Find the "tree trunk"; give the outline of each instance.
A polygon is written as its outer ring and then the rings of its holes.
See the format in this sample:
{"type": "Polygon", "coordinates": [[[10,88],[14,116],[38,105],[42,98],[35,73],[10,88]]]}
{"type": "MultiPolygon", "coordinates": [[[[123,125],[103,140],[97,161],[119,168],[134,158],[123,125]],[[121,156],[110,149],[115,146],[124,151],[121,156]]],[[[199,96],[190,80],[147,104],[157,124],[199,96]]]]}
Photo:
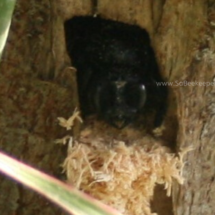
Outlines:
{"type": "MultiPolygon", "coordinates": [[[[0,135],[1,139],[0,146],[2,150],[19,159],[59,178],[61,177],[61,170],[59,166],[63,161],[66,154],[65,148],[55,144],[54,140],[65,135],[64,129],[58,126],[57,117],[61,116],[66,118],[70,116],[78,103],[75,70],[70,67],[71,63],[66,53],[63,24],[65,20],[76,15],[91,15],[98,14],[102,17],[138,25],[146,29],[150,34],[162,74],[167,81],[173,83],[170,87],[169,111],[177,115],[178,126],[169,126],[170,137],[169,141],[179,149],[188,146],[193,146],[194,150],[185,158],[184,176],[186,180],[183,186],[175,185],[173,189],[173,205],[170,200],[168,206],[164,207],[165,200],[161,203],[159,215],[168,214],[183,215],[210,215],[215,213],[215,171],[214,167],[215,159],[214,149],[215,145],[215,139],[213,123],[215,123],[215,100],[214,96],[215,90],[215,62],[215,4],[213,0],[158,0],[154,1],[148,0],[137,1],[125,0],[118,1],[100,0],[79,0],[39,1],[33,0],[29,1],[19,0],[17,3],[8,40],[0,66],[0,86],[1,90],[0,97],[0,135]],[[193,86],[184,86],[190,82],[194,82],[193,86]],[[200,81],[202,85],[206,84],[211,86],[200,86],[200,81]],[[175,99],[177,108],[175,108],[175,99]]],[[[5,178],[1,176],[0,210],[2,215],[15,214],[23,215],[32,214],[51,215],[63,213],[42,198],[5,178]]],[[[159,197],[154,198],[159,202],[159,197]]]]}

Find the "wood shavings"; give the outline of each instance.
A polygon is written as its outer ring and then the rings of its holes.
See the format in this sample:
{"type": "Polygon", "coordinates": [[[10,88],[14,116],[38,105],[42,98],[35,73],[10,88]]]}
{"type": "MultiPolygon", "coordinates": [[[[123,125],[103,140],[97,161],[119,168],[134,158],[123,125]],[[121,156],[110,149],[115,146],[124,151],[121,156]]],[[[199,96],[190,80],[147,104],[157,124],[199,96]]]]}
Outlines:
{"type": "Polygon", "coordinates": [[[182,176],[182,172],[184,164],[183,159],[184,156],[190,149],[184,149],[177,155],[173,153],[159,141],[145,134],[143,135],[130,128],[119,131],[112,128],[108,129],[100,123],[96,122],[93,126],[87,126],[80,134],[79,138],[74,141],[68,148],[68,155],[64,162],[63,167],[67,175],[68,183],[89,194],[107,204],[115,208],[125,215],[157,215],[151,211],[150,202],[152,200],[156,184],[163,184],[168,196],[171,196],[172,185],[174,181],[183,184],[184,180],[182,176]]]}
{"type": "Polygon", "coordinates": [[[66,120],[66,119],[62,117],[61,117],[56,118],[59,120],[59,125],[66,128],[66,130],[71,130],[74,125],[74,121],[77,119],[78,121],[82,123],[83,121],[80,116],[80,111],[76,110],[78,109],[76,108],[73,113],[73,114],[70,118],[66,120]]]}
{"type": "Polygon", "coordinates": [[[71,144],[73,141],[73,137],[68,135],[60,139],[55,140],[56,145],[57,144],[61,144],[65,145],[67,143],[71,144]]]}
{"type": "Polygon", "coordinates": [[[153,130],[153,134],[158,137],[161,136],[162,136],[164,129],[165,131],[165,127],[163,124],[162,126],[157,128],[153,130]]]}
{"type": "MultiPolygon", "coordinates": [[[[139,140],[128,146],[122,141],[115,141],[111,144],[100,138],[96,139],[95,138],[91,144],[76,143],[69,152],[69,154],[63,165],[67,173],[68,182],[98,199],[122,212],[126,215],[149,215],[156,214],[151,212],[150,205],[150,201],[152,198],[156,184],[164,184],[168,196],[171,195],[171,190],[173,181],[177,181],[179,184],[183,184],[184,179],[181,175],[182,167],[182,162],[181,158],[169,152],[169,150],[165,147],[160,145],[154,141],[154,144],[149,147],[147,142],[150,138],[146,137],[139,140]]],[[[87,133],[90,135],[93,133],[89,132],[87,133]]],[[[86,132],[84,132],[85,138],[86,136],[86,132]]]]}

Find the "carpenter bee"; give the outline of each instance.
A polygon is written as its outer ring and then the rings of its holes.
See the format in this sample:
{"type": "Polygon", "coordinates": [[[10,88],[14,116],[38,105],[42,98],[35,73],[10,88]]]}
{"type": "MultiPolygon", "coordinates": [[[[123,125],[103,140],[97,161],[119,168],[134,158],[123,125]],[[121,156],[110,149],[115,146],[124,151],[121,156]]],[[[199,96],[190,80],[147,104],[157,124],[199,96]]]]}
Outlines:
{"type": "Polygon", "coordinates": [[[156,110],[155,123],[155,127],[159,126],[162,122],[166,104],[167,92],[167,88],[163,86],[159,87],[156,82],[162,81],[157,64],[154,52],[150,44],[150,39],[148,33],[140,27],[110,20],[106,20],[98,17],[93,17],[87,16],[85,17],[75,17],[65,22],[65,34],[68,54],[71,58],[73,66],[77,68],[77,77],[80,105],[82,112],[84,116],[95,113],[111,125],[118,128],[122,128],[131,123],[142,114],[147,113],[147,110],[152,109],[156,110]]]}

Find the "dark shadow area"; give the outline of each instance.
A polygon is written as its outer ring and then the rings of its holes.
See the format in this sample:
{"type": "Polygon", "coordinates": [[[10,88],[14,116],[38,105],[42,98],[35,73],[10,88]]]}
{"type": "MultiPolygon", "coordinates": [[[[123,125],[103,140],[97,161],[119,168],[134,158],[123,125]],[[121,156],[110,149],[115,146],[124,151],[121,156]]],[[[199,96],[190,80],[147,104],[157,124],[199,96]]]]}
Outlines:
{"type": "Polygon", "coordinates": [[[88,17],[75,17],[65,22],[65,31],[67,51],[72,61],[73,66],[77,69],[77,77],[80,105],[82,113],[84,118],[95,113],[98,118],[117,128],[121,129],[130,124],[134,124],[149,130],[159,127],[162,123],[166,112],[168,91],[167,86],[159,85],[163,80],[160,74],[155,55],[147,31],[137,26],[109,20],[87,16],[88,17]]]}
{"type": "Polygon", "coordinates": [[[163,185],[158,185],[155,187],[154,194],[154,198],[151,202],[151,207],[153,212],[155,212],[160,215],[173,215],[173,212],[172,207],[173,209],[172,202],[172,198],[166,196],[166,190],[165,190],[163,185]]]}

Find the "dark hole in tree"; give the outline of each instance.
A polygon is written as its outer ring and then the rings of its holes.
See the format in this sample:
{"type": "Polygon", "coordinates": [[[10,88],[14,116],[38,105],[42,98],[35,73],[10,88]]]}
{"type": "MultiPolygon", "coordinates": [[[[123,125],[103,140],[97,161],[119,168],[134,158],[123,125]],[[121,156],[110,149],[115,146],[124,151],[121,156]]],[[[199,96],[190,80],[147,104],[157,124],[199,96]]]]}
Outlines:
{"type": "Polygon", "coordinates": [[[113,126],[118,128],[122,128],[131,124],[140,127],[144,126],[150,130],[161,125],[165,116],[167,105],[167,86],[157,85],[163,81],[160,75],[155,55],[150,43],[150,39],[148,33],[143,29],[136,26],[109,20],[87,16],[88,17],[75,17],[65,22],[65,31],[68,55],[71,57],[73,66],[77,68],[77,76],[80,104],[83,117],[86,117],[91,114],[95,114],[101,119],[113,126]]]}

